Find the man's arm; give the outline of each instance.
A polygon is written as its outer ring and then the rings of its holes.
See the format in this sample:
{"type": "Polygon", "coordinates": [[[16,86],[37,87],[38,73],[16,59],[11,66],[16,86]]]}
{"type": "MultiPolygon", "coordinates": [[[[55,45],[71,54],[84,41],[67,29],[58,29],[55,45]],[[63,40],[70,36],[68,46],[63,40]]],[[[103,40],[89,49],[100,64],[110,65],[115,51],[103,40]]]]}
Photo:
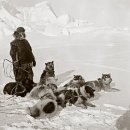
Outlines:
{"type": "Polygon", "coordinates": [[[35,58],[33,54],[32,49],[28,41],[25,39],[29,49],[31,51],[32,55],[33,62],[33,66],[36,66],[36,63],[35,58]]]}
{"type": "Polygon", "coordinates": [[[14,63],[15,62],[18,60],[17,57],[17,47],[14,42],[11,42],[10,45],[11,49],[10,47],[10,55],[14,63]]]}

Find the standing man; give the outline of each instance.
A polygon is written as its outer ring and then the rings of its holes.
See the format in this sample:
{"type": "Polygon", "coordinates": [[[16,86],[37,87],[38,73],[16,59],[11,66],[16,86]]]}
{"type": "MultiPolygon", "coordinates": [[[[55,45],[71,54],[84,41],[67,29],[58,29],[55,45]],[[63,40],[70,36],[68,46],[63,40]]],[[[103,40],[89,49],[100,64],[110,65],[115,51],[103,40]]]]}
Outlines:
{"type": "Polygon", "coordinates": [[[23,27],[18,27],[14,33],[13,36],[14,36],[14,40],[10,43],[11,47],[10,51],[10,55],[12,59],[13,65],[13,69],[16,82],[21,82],[26,79],[29,79],[33,81],[33,74],[32,67],[37,65],[36,64],[35,58],[32,52],[32,49],[29,43],[26,39],[25,30],[23,27]]]}

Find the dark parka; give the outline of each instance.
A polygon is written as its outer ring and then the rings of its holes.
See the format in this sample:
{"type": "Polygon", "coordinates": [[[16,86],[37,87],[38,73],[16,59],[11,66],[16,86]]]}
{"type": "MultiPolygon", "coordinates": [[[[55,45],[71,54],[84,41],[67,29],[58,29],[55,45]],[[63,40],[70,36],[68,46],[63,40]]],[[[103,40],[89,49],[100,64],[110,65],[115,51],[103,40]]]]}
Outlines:
{"type": "Polygon", "coordinates": [[[24,64],[31,63],[35,62],[35,60],[34,56],[32,52],[32,49],[30,45],[26,39],[18,40],[20,39],[16,39],[10,43],[11,47],[10,52],[10,54],[12,58],[13,62],[18,61],[19,63],[19,65],[24,64]]]}
{"type": "Polygon", "coordinates": [[[10,44],[11,46],[10,52],[11,58],[12,56],[13,63],[17,62],[17,67],[14,63],[13,68],[13,69],[15,77],[15,79],[17,82],[21,82],[26,79],[28,78],[29,79],[33,81],[33,75],[32,66],[35,66],[36,64],[34,56],[32,52],[32,49],[28,41],[25,39],[19,40],[21,39],[17,39],[13,40],[10,44]]]}

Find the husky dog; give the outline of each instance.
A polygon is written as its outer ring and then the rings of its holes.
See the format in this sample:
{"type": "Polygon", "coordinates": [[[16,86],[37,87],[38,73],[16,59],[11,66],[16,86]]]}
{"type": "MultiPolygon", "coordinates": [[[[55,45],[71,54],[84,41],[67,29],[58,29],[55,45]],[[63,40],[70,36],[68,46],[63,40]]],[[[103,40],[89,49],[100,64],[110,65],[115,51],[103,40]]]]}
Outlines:
{"type": "MultiPolygon", "coordinates": [[[[73,91],[71,90],[66,90],[68,89],[65,90],[64,88],[63,90],[57,91],[54,93],[57,98],[56,100],[58,105],[60,105],[62,107],[66,107],[66,105],[72,97],[73,93],[73,91]]],[[[70,103],[69,102],[69,104],[70,104],[70,103]]]]}
{"type": "Polygon", "coordinates": [[[110,85],[112,81],[111,74],[102,74],[102,77],[100,78],[98,78],[98,80],[91,81],[87,81],[85,84],[88,86],[89,86],[94,89],[94,90],[98,92],[102,90],[108,91],[107,90],[111,89],[110,85]]]}
{"type": "Polygon", "coordinates": [[[89,106],[94,107],[96,106],[88,102],[88,99],[94,97],[94,93],[95,89],[94,91],[91,87],[84,85],[82,87],[76,88],[71,88],[64,90],[60,90],[62,91],[56,94],[58,98],[57,97],[58,101],[57,99],[59,105],[62,105],[60,106],[65,107],[67,103],[77,105],[83,104],[85,107],[89,106]]]}
{"type": "Polygon", "coordinates": [[[57,79],[55,77],[54,64],[53,60],[52,62],[49,62],[45,63],[45,69],[41,75],[40,79],[40,83],[38,84],[40,84],[43,85],[41,84],[47,85],[50,89],[51,87],[54,92],[57,88],[57,79]]]}
{"type": "Polygon", "coordinates": [[[45,70],[43,70],[43,74],[42,72],[40,79],[40,84],[45,84],[45,85],[49,83],[46,83],[49,77],[55,77],[54,64],[53,60],[52,62],[49,62],[45,63],[45,70]]]}
{"type": "Polygon", "coordinates": [[[3,91],[4,94],[14,95],[23,97],[27,95],[26,94],[30,92],[36,85],[37,84],[32,81],[33,80],[28,79],[25,79],[22,83],[12,82],[7,83],[4,88],[3,91]]]}
{"type": "Polygon", "coordinates": [[[73,79],[71,80],[66,84],[63,86],[67,89],[68,88],[78,88],[84,85],[85,83],[85,82],[84,78],[80,75],[74,75],[73,79]]]}
{"type": "Polygon", "coordinates": [[[57,103],[56,100],[57,99],[53,92],[51,88],[48,88],[46,85],[42,84],[44,85],[39,85],[34,88],[30,93],[30,97],[36,99],[41,99],[38,102],[38,103],[31,107],[29,107],[26,109],[28,114],[35,118],[43,118],[47,117],[48,118],[53,116],[57,113],[58,109],[57,103]]]}

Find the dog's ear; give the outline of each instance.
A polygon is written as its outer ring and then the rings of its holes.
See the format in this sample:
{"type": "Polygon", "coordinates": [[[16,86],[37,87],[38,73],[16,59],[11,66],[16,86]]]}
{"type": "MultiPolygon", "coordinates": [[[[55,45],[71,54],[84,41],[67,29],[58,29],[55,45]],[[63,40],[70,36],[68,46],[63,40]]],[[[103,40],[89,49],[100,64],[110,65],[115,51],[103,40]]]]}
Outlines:
{"type": "Polygon", "coordinates": [[[101,80],[101,78],[98,78],[98,80],[101,80]]]}
{"type": "Polygon", "coordinates": [[[47,63],[44,64],[47,66],[47,63]]]}
{"type": "Polygon", "coordinates": [[[80,75],[78,75],[79,77],[79,79],[83,79],[84,78],[80,75]]]}
{"type": "Polygon", "coordinates": [[[76,75],[72,75],[75,77],[76,77],[76,75]]]}
{"type": "Polygon", "coordinates": [[[51,62],[54,64],[54,61],[51,62]]]}

